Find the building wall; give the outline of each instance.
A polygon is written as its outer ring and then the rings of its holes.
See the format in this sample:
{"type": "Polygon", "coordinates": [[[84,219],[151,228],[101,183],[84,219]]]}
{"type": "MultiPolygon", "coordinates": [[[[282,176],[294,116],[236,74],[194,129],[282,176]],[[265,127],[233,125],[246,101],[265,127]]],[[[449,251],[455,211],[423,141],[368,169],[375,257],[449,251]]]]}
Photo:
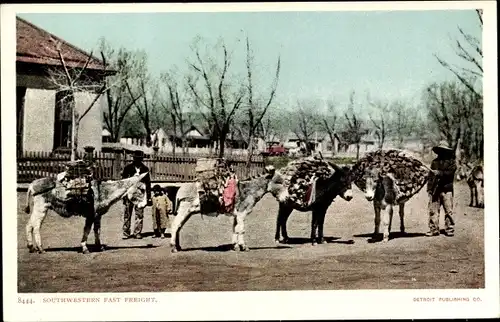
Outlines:
{"type": "Polygon", "coordinates": [[[24,108],[24,122],[23,145],[24,151],[52,151],[53,144],[55,109],[55,91],[39,89],[28,88],[26,92],[24,108]]]}
{"type": "MultiPolygon", "coordinates": [[[[80,124],[78,136],[78,149],[82,151],[85,146],[93,146],[96,151],[100,151],[102,146],[102,112],[106,101],[102,95],[89,112],[83,118],[80,124]]],[[[95,94],[85,93],[80,92],[75,94],[75,107],[78,113],[82,114],[91,103],[95,97],[95,94]]]]}
{"type": "MultiPolygon", "coordinates": [[[[55,120],[55,101],[56,91],[47,89],[50,85],[45,77],[34,75],[23,75],[17,74],[16,81],[17,86],[27,87],[24,106],[24,112],[23,151],[42,151],[49,152],[53,150],[53,140],[55,120]]],[[[94,106],[82,120],[80,124],[78,144],[80,152],[83,148],[88,145],[95,147],[96,151],[100,151],[102,146],[102,111],[106,102],[103,95],[94,106]]],[[[85,93],[76,93],[75,98],[75,106],[78,112],[82,113],[95,97],[95,94],[85,93]]]]}

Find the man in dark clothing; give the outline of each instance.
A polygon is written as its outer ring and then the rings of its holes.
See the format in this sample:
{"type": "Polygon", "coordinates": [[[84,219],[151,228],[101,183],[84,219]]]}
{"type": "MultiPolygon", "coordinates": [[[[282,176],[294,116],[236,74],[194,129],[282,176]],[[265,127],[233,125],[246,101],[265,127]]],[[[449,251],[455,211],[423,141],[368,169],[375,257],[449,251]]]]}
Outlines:
{"type": "MultiPolygon", "coordinates": [[[[142,238],[141,234],[143,226],[144,208],[140,208],[134,205],[132,202],[125,198],[124,201],[125,208],[124,213],[123,236],[124,239],[134,237],[138,239],[142,238]],[[132,213],[135,208],[135,213],[134,234],[130,236],[130,228],[132,213]]],[[[142,151],[138,150],[134,152],[133,162],[124,167],[122,175],[123,179],[144,173],[149,172],[149,168],[142,163],[144,156],[142,151]]],[[[147,205],[151,207],[151,181],[149,173],[142,180],[146,185],[147,205]]]]}
{"type": "Polygon", "coordinates": [[[445,236],[454,236],[454,225],[453,200],[454,191],[453,184],[456,170],[456,166],[454,152],[445,142],[441,142],[439,145],[433,148],[433,152],[437,154],[437,158],[432,161],[431,166],[431,170],[427,186],[427,191],[429,194],[429,232],[425,235],[429,237],[440,235],[439,224],[439,211],[442,204],[445,212],[445,236]]]}

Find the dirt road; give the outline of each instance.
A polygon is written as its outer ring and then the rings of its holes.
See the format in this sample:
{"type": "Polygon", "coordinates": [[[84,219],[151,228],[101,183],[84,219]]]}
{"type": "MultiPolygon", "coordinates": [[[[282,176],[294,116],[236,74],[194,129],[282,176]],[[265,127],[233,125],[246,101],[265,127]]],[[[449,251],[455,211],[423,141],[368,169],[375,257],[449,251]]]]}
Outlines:
{"type": "MultiPolygon", "coordinates": [[[[371,205],[356,187],[351,203],[338,199],[330,206],[325,222],[325,234],[330,242],[312,247],[309,241],[311,213],[294,212],[289,219],[288,229],[292,245],[275,245],[274,240],[277,202],[269,195],[259,202],[255,210],[248,218],[246,228],[246,241],[251,250],[247,252],[232,252],[228,246],[231,238],[232,224],[230,218],[222,216],[216,218],[195,216],[188,221],[181,233],[181,245],[185,251],[175,254],[170,254],[169,239],[152,239],[150,208],[145,213],[145,226],[146,238],[139,240],[121,240],[122,205],[117,203],[103,219],[102,238],[109,250],[84,255],[78,252],[83,225],[83,218],[64,219],[50,211],[42,228],[42,236],[47,253],[43,254],[30,254],[26,247],[24,226],[29,216],[22,211],[26,196],[24,192],[18,192],[18,292],[82,292],[203,291],[365,289],[484,288],[484,229],[483,210],[468,207],[469,198],[467,186],[456,185],[456,236],[451,238],[443,236],[428,238],[422,235],[427,231],[427,196],[424,189],[406,205],[406,236],[399,235],[399,217],[395,211],[392,239],[386,244],[368,242],[373,226],[374,215],[371,205]]],[[[94,240],[91,233],[90,244],[94,240]]]]}

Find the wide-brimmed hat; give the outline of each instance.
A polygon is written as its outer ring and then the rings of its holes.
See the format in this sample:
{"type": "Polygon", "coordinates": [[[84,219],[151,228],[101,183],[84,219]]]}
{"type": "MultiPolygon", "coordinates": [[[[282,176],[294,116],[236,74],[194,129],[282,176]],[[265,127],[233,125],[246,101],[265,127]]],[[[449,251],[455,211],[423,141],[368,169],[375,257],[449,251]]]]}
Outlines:
{"type": "Polygon", "coordinates": [[[433,147],[432,150],[433,152],[438,153],[444,152],[447,153],[453,152],[453,149],[450,147],[449,146],[446,141],[440,141],[438,145],[433,147]]]}
{"type": "Polygon", "coordinates": [[[144,157],[144,152],[140,150],[135,150],[133,154],[133,158],[136,159],[143,159],[144,157]]]}

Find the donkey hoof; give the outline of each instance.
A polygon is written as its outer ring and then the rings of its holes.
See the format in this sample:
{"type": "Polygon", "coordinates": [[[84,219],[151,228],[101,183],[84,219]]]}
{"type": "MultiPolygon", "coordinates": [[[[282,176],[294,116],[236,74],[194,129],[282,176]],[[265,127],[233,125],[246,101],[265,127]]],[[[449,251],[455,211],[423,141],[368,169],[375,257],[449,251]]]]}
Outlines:
{"type": "Polygon", "coordinates": [[[382,241],[383,243],[387,243],[389,241],[389,237],[388,236],[384,236],[382,241]]]}
{"type": "Polygon", "coordinates": [[[317,244],[316,240],[315,242],[314,240],[312,243],[312,246],[316,246],[317,244]]]}
{"type": "Polygon", "coordinates": [[[36,250],[34,246],[32,245],[27,245],[27,247],[30,253],[34,253],[36,250]]]}
{"type": "Polygon", "coordinates": [[[176,253],[180,251],[182,249],[178,246],[172,246],[171,251],[172,253],[176,253]]]}
{"type": "Polygon", "coordinates": [[[81,253],[85,254],[89,254],[90,253],[88,249],[86,249],[81,251],[83,252],[81,253]]]}
{"type": "Polygon", "coordinates": [[[249,249],[246,245],[245,245],[239,245],[240,250],[245,252],[250,250],[249,249]]]}
{"type": "Polygon", "coordinates": [[[40,254],[45,253],[45,250],[41,248],[40,248],[36,251],[40,254]]]}
{"type": "Polygon", "coordinates": [[[235,251],[239,251],[240,249],[240,248],[237,244],[233,244],[232,250],[235,251]]]}

